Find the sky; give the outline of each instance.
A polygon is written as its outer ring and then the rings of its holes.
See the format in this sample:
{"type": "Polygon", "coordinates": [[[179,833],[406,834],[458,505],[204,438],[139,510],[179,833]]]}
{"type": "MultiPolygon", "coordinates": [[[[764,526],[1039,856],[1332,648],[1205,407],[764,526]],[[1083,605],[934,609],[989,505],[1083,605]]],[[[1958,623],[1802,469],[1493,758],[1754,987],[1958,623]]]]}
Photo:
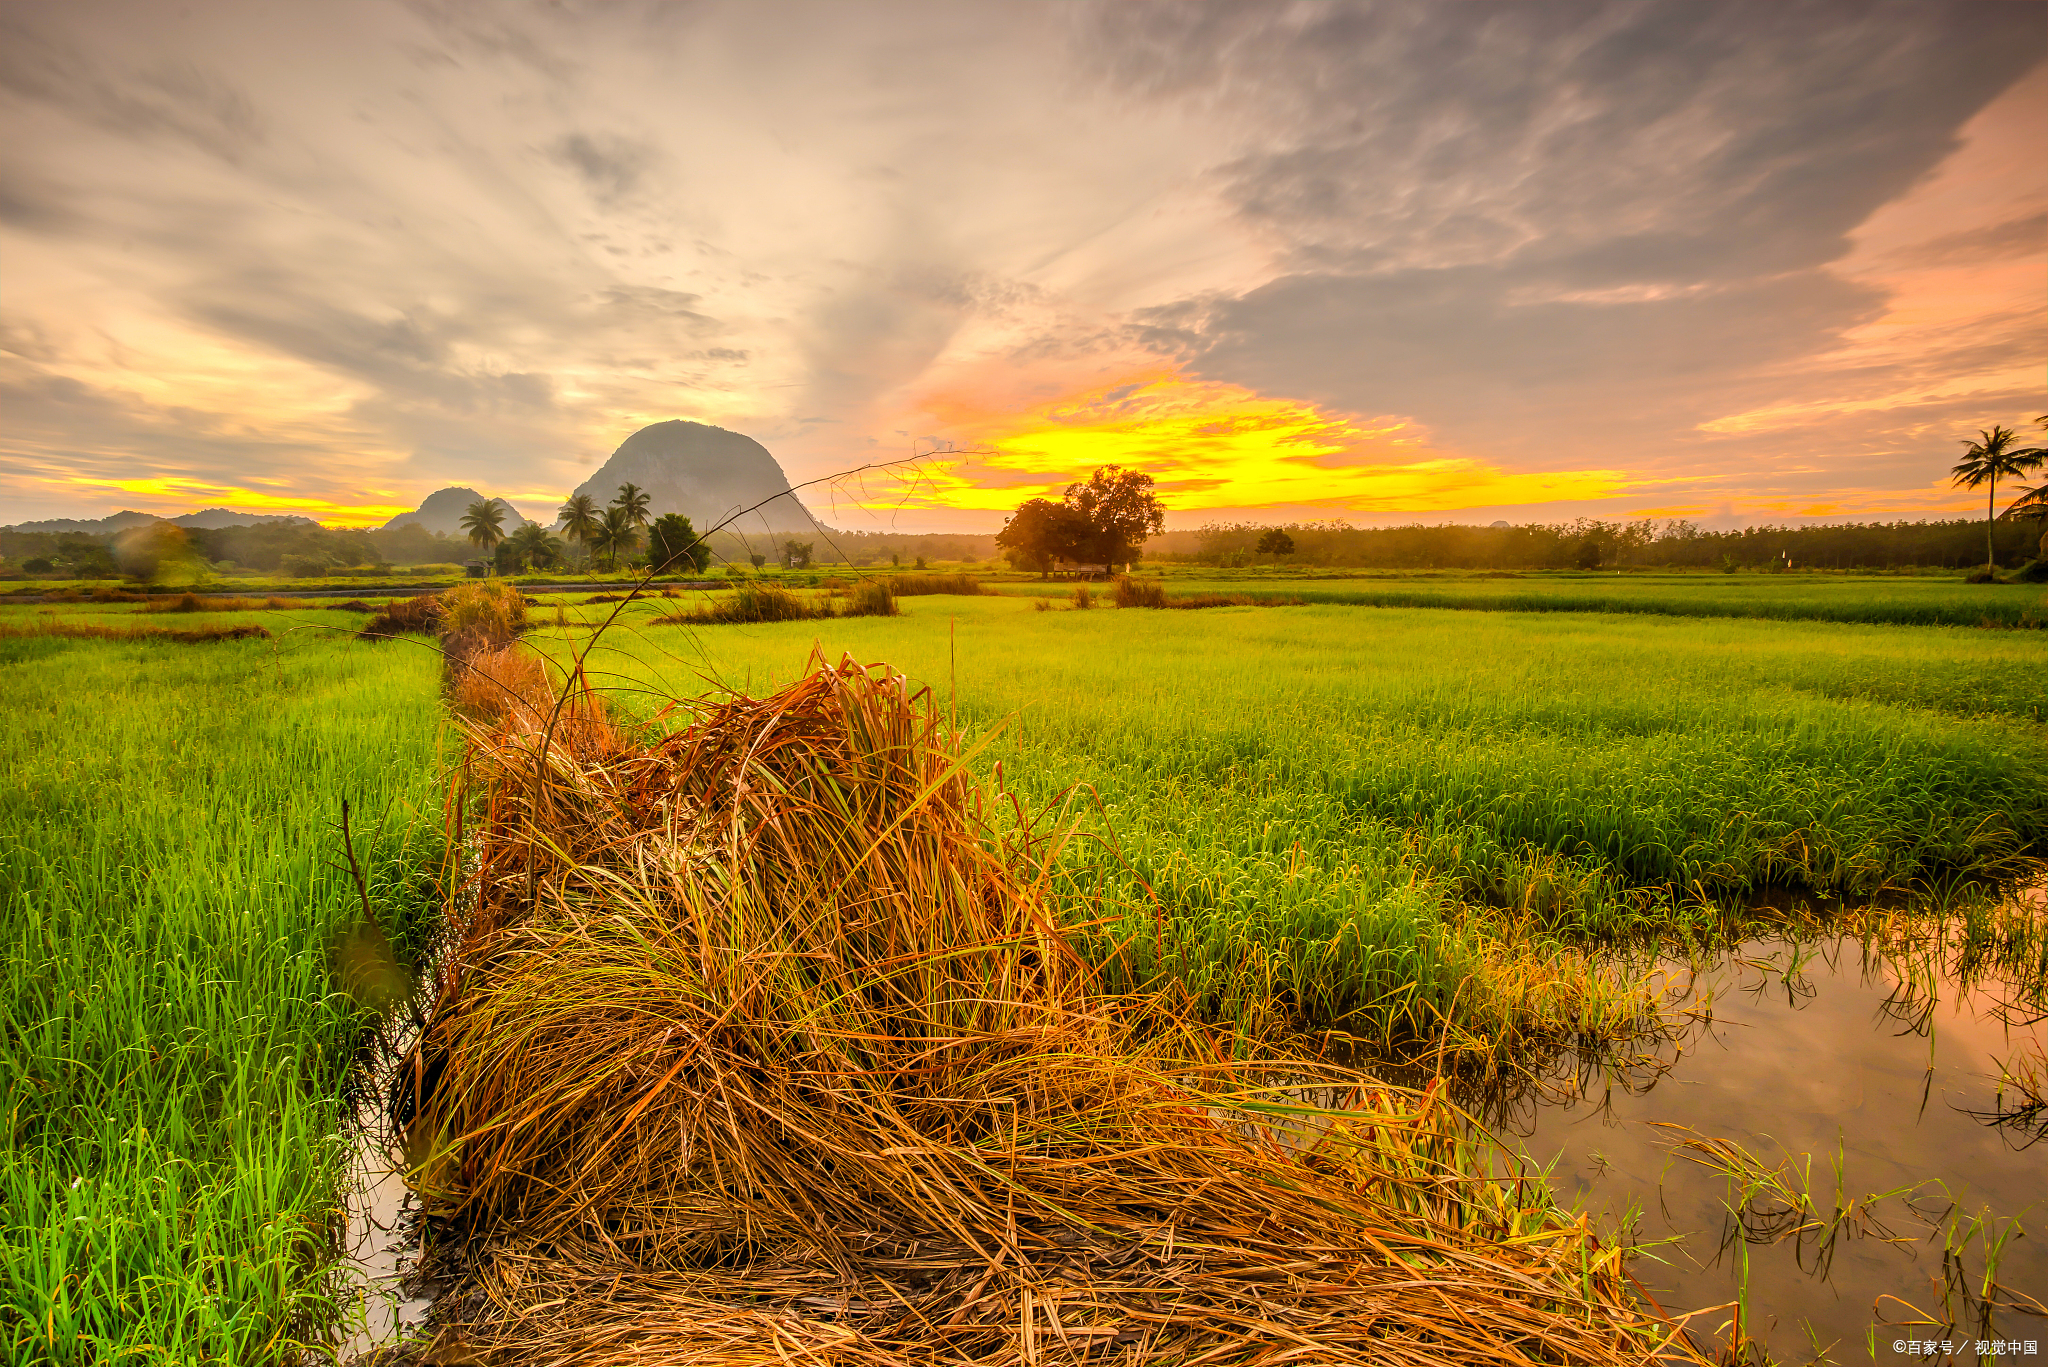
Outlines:
{"type": "Polygon", "coordinates": [[[1419,0],[1349,4],[1184,0],[741,3],[17,0],[0,8],[0,522],[219,506],[374,525],[449,484],[481,488],[543,518],[634,429],[674,417],[710,422],[760,439],[829,524],[859,530],[994,530],[1013,507],[1113,463],[1151,472],[1176,528],[1220,521],[1535,521],[1652,516],[1711,524],[1968,516],[1982,504],[1947,483],[1962,440],[1994,422],[2027,429],[2048,405],[2048,7],[2035,1],[1419,0]]]}

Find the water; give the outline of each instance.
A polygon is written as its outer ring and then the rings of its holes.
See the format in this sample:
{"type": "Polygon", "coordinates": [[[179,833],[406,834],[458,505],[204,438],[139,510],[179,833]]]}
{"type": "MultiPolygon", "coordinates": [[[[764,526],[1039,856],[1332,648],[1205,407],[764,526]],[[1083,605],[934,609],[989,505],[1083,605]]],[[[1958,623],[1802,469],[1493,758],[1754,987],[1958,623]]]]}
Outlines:
{"type": "Polygon", "coordinates": [[[404,1178],[404,1157],[392,1138],[384,1106],[395,1065],[412,1038],[410,1029],[400,1040],[379,1039],[366,1063],[366,1079],[355,1106],[350,1127],[352,1153],[347,1195],[349,1220],[343,1268],[353,1293],[354,1313],[346,1319],[347,1336],[335,1354],[337,1363],[348,1364],[397,1343],[421,1327],[432,1302],[431,1289],[420,1285],[414,1274],[419,1250],[414,1202],[404,1178]]]}
{"type": "MultiPolygon", "coordinates": [[[[1490,1116],[1504,1138],[1550,1169],[1560,1200],[1635,1226],[1640,1241],[1674,1240],[1636,1260],[1631,1270],[1658,1302],[1675,1313],[1744,1300],[1742,1327],[1781,1363],[1935,1360],[1977,1360],[1976,1341],[2017,1341],[2020,1362],[2048,1349],[2048,1198],[2048,1121],[1999,1123],[1999,1062],[2042,1040],[2043,1019],[2009,983],[1984,978],[1965,990],[1940,971],[1937,954],[1883,956],[1852,937],[1814,942],[1754,941],[1707,967],[1693,984],[1702,998],[1683,1034],[1629,1069],[1597,1069],[1490,1116]],[[1739,1157],[1707,1140],[1729,1140],[1790,1180],[1776,1188],[1692,1160],[1739,1157]],[[1983,1295],[1987,1244],[2002,1235],[1995,1289],[1983,1295]]],[[[1700,1340],[1724,1342],[1734,1314],[1725,1308],[1696,1319],[1700,1340]]]]}

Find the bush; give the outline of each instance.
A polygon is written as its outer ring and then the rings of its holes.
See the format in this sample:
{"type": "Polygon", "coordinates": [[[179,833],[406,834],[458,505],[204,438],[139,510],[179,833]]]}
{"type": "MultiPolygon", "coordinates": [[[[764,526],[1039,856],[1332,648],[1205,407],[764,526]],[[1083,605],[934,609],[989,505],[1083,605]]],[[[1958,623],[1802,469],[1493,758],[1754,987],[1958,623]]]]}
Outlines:
{"type": "Polygon", "coordinates": [[[292,578],[324,577],[328,571],[328,563],[324,557],[294,553],[281,556],[279,563],[280,574],[292,578]]]}
{"type": "Polygon", "coordinates": [[[981,595],[986,591],[978,579],[965,574],[908,573],[892,576],[889,581],[892,594],[897,597],[941,594],[967,596],[981,595]]]}
{"type": "Polygon", "coordinates": [[[1075,583],[1072,596],[1072,606],[1076,609],[1085,610],[1090,609],[1094,606],[1091,592],[1085,582],[1075,583]]]}
{"type": "Polygon", "coordinates": [[[403,634],[435,634],[439,631],[442,618],[442,607],[439,595],[427,594],[389,603],[360,629],[358,636],[363,639],[387,639],[403,634]]]}
{"type": "Polygon", "coordinates": [[[879,579],[862,580],[853,590],[844,615],[851,616],[889,616],[900,615],[900,609],[896,603],[887,583],[879,579]]]}
{"type": "Polygon", "coordinates": [[[2035,583],[2048,583],[2048,559],[2036,559],[2022,567],[2011,576],[2012,582],[2035,583]]]}
{"type": "Polygon", "coordinates": [[[443,631],[450,638],[475,636],[501,647],[526,628],[526,600],[510,585],[493,581],[456,585],[440,594],[443,631]]]}
{"type": "Polygon", "coordinates": [[[835,615],[829,603],[809,603],[778,583],[743,583],[728,597],[711,602],[702,607],[653,619],[658,624],[758,623],[826,618],[835,615]]]}
{"type": "Polygon", "coordinates": [[[1168,605],[1163,583],[1157,580],[1138,581],[1127,575],[1122,575],[1115,580],[1114,600],[1118,608],[1140,607],[1163,608],[1168,605]]]}

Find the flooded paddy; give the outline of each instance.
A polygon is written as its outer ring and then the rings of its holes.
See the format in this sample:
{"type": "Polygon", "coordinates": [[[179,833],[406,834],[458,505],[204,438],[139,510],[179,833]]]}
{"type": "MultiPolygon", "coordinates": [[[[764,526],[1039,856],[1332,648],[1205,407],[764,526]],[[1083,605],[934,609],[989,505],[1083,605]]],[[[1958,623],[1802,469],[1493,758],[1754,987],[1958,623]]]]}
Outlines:
{"type": "Polygon", "coordinates": [[[1671,1312],[1698,1311],[1699,1338],[1725,1343],[1736,1330],[1780,1363],[1931,1360],[1976,1361],[1978,1340],[1996,1344],[1984,1357],[2039,1354],[2048,1318],[2048,1114],[2013,1079],[2040,1065],[2044,1022],[2040,1001],[1994,973],[1959,972],[1953,945],[1877,943],[1842,935],[1818,939],[1751,940],[1703,965],[1666,967],[1695,1003],[1680,1033],[1627,1066],[1591,1068],[1495,1106],[1487,1121],[1548,1173],[1561,1202],[1578,1205],[1645,1248],[1631,1269],[1644,1288],[1671,1312]]]}

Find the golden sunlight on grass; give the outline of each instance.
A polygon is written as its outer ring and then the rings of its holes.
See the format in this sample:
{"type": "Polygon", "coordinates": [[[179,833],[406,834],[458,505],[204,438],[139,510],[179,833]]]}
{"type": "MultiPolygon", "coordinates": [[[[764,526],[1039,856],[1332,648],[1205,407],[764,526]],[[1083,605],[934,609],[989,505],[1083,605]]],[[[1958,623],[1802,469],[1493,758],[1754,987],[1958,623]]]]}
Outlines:
{"type": "Polygon", "coordinates": [[[1513,471],[1431,448],[1425,435],[1402,417],[1363,418],[1327,412],[1310,403],[1264,396],[1236,385],[1194,380],[1164,369],[1018,412],[989,414],[961,396],[930,405],[977,452],[927,469],[907,501],[918,506],[1005,510],[1033,496],[1055,496],[1070,482],[1105,464],[1131,465],[1153,472],[1170,505],[1217,507],[1309,507],[1333,511],[1424,510],[1607,497],[1631,484],[1619,470],[1513,471]]]}

